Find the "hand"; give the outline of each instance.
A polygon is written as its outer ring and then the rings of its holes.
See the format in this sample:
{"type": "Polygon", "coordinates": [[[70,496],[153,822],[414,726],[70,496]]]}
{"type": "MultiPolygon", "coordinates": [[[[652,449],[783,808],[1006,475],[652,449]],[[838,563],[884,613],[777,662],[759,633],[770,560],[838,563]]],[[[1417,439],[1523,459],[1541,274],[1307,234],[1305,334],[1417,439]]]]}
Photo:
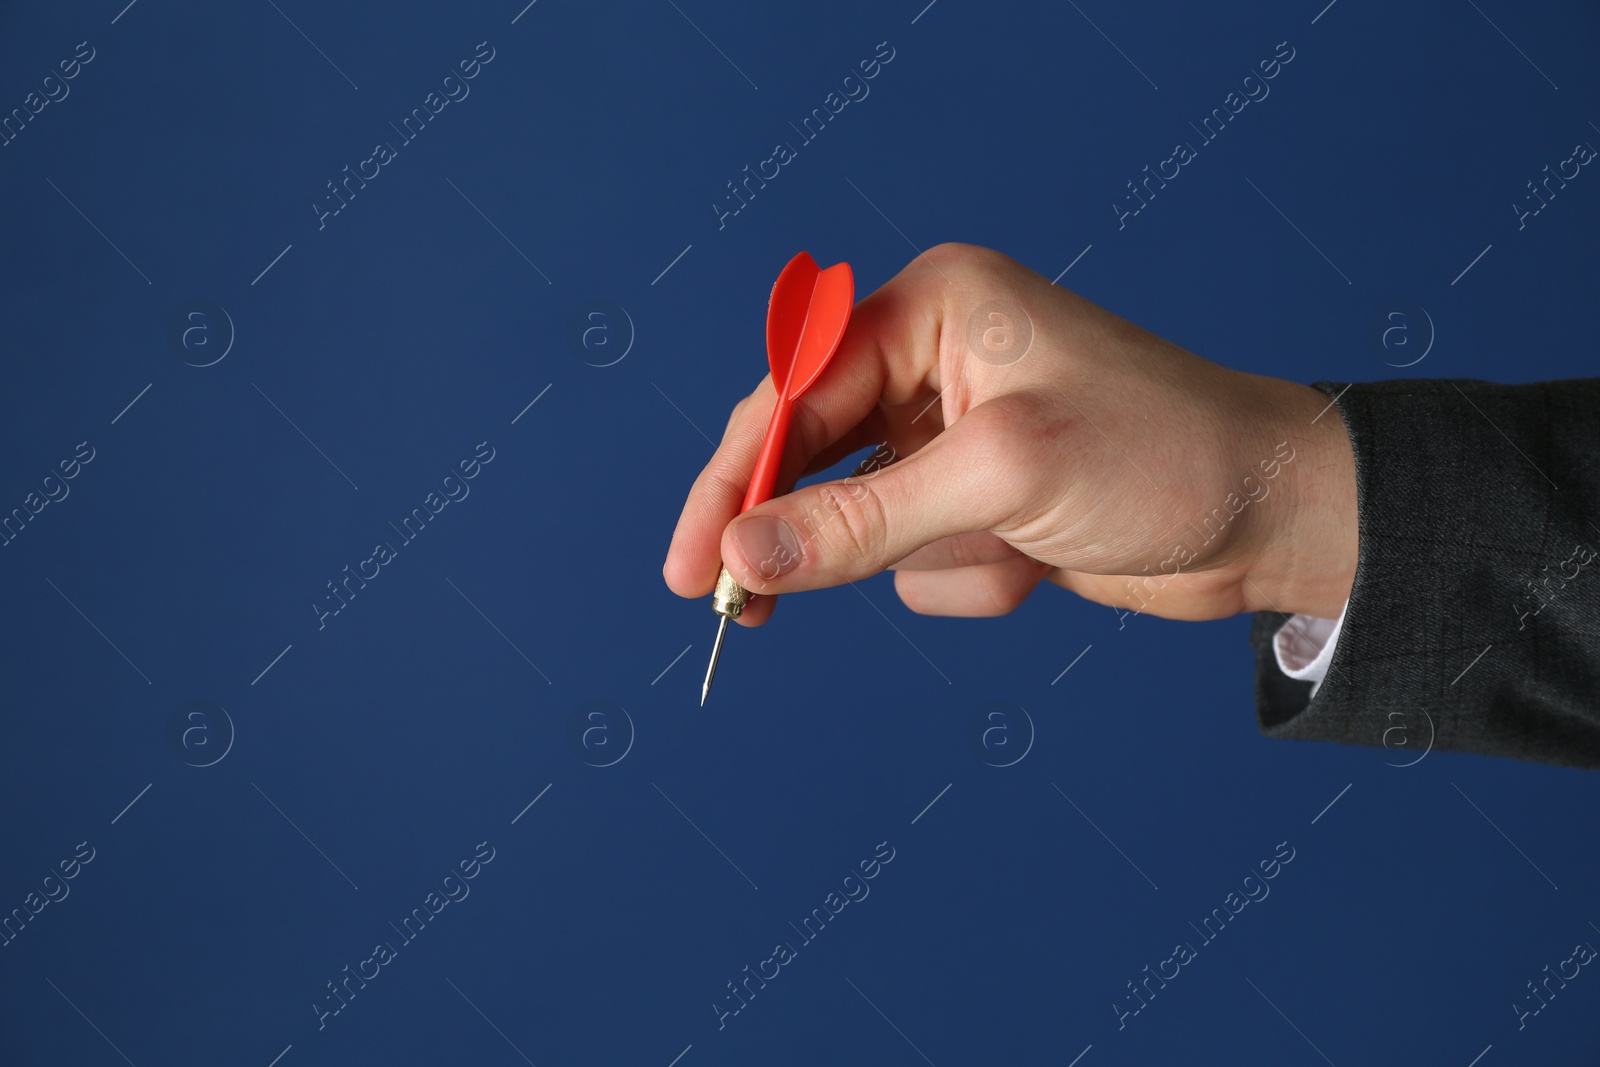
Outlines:
{"type": "Polygon", "coordinates": [[[1267,609],[1337,618],[1354,584],[1357,538],[1354,457],[1342,420],[1323,393],[1308,386],[1230,370],[1196,356],[1055,285],[997,251],[949,243],[930,250],[857,305],[839,351],[821,378],[796,404],[779,489],[874,444],[894,461],[847,479],[810,485],[737,515],[776,397],[770,375],[734,409],[721,444],[691,489],[662,570],[669,588],[685,598],[710,594],[722,563],[754,596],[738,622],[758,626],[770,616],[774,594],[829,587],[894,569],[896,591],[911,609],[924,614],[982,616],[1009,613],[1045,578],[1103,605],[1193,621],[1267,609]]]}

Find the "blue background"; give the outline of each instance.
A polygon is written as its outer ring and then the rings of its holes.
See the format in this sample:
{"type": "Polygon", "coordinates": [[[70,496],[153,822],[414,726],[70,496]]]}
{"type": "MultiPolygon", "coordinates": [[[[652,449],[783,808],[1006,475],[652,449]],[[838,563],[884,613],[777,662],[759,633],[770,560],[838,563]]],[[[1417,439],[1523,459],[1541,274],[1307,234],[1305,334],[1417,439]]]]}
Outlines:
{"type": "Polygon", "coordinates": [[[1307,3],[1202,5],[649,2],[421,5],[114,1],[41,5],[0,14],[0,110],[10,112],[86,39],[95,57],[0,153],[4,337],[0,509],[15,508],[84,440],[96,457],[0,554],[6,629],[0,914],[11,914],[82,841],[95,858],[0,951],[4,1063],[674,1063],[1444,1063],[1594,1063],[1600,979],[1582,975],[1519,1031],[1512,1003],[1583,941],[1600,944],[1593,773],[1473,756],[1419,750],[1267,741],[1256,732],[1246,617],[1208,624],[1130,620],[1048,586],[1001,620],[918,618],[897,601],[889,578],[788,598],[769,628],[733,632],[712,701],[696,706],[714,615],[664,589],[659,570],[682,500],[733,405],[762,376],[765,296],[795,251],[852,264],[861,296],[946,239],[996,247],[1164,337],[1229,366],[1302,381],[1420,376],[1525,381],[1594,374],[1600,180],[1587,169],[1519,231],[1523,184],[1599,137],[1593,5],[1307,3]],[[1285,40],[1295,58],[1156,200],[1119,230],[1112,203],[1285,40]],[[885,40],[895,58],[795,161],[720,229],[712,203],[885,40]],[[722,1029],[711,1006],[883,841],[895,855],[855,902],[722,1029]],[[1283,841],[1295,852],[1270,889],[1120,1031],[1114,1005],[1283,841]],[[484,440],[495,459],[322,630],[310,606],[484,440]],[[495,58],[321,230],[312,205],[484,40],[495,58]],[[336,1016],[312,1007],[483,841],[495,858],[336,1016]],[[1398,307],[1425,309],[1436,344],[1409,370],[1422,342],[1385,349],[1371,324],[1398,307]],[[984,708],[1008,704],[1006,743],[979,744],[984,708]],[[172,318],[201,324],[188,349],[168,337],[172,318]]]}

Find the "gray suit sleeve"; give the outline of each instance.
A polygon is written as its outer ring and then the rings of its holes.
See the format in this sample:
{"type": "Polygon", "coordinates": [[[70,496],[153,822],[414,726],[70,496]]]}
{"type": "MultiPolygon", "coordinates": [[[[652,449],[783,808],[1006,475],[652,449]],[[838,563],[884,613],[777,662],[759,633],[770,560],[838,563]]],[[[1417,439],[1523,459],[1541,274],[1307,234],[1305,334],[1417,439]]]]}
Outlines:
{"type": "Polygon", "coordinates": [[[1359,515],[1358,563],[1351,598],[1327,676],[1313,698],[1310,683],[1289,679],[1277,666],[1271,639],[1289,616],[1258,612],[1250,637],[1257,656],[1256,691],[1258,726],[1269,737],[1385,746],[1407,761],[1431,747],[1600,769],[1600,378],[1514,385],[1468,380],[1417,380],[1359,384],[1315,383],[1336,402],[1354,446],[1359,515]]]}

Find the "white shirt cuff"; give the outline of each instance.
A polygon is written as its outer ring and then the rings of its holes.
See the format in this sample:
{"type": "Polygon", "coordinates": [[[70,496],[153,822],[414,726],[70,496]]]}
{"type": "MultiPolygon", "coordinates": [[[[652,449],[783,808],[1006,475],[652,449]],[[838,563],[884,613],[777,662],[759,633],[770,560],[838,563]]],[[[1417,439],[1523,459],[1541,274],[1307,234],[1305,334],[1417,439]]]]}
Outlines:
{"type": "Polygon", "coordinates": [[[1290,678],[1313,681],[1311,696],[1315,695],[1329,668],[1349,604],[1348,599],[1337,620],[1333,620],[1302,614],[1294,614],[1274,635],[1273,646],[1279,668],[1290,678]]]}

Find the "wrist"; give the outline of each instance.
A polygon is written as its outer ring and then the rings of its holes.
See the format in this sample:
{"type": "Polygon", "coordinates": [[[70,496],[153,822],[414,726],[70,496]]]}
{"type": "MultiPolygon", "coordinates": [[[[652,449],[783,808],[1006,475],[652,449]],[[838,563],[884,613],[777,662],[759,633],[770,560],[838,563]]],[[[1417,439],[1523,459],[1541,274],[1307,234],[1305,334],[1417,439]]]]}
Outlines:
{"type": "Polygon", "coordinates": [[[1272,610],[1335,619],[1344,610],[1354,583],[1359,539],[1355,458],[1351,440],[1337,405],[1319,389],[1291,382],[1263,379],[1267,392],[1265,427],[1279,458],[1291,449],[1293,458],[1282,464],[1272,497],[1255,517],[1261,528],[1260,549],[1252,556],[1242,584],[1246,611],[1272,610]]]}

